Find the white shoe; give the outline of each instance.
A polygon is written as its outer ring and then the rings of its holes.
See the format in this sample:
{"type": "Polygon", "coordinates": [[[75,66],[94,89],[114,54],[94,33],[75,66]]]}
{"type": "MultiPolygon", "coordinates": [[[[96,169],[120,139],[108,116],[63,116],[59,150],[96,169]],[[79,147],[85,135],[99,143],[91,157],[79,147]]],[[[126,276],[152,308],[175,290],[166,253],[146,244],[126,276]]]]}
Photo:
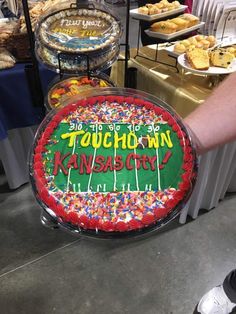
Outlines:
{"type": "Polygon", "coordinates": [[[194,313],[197,314],[227,314],[234,313],[231,311],[236,310],[236,304],[231,302],[225,293],[222,285],[215,287],[212,289],[202,297],[196,308],[194,313]]]}

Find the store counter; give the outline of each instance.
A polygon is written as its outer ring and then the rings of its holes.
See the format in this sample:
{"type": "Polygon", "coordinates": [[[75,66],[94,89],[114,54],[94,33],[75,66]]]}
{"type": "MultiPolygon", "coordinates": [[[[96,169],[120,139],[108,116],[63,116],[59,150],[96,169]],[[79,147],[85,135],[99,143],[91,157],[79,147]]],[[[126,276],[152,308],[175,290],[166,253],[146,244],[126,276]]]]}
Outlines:
{"type": "MultiPolygon", "coordinates": [[[[131,57],[129,61],[129,67],[133,67],[137,69],[137,89],[141,90],[156,96],[174,108],[179,115],[184,118],[204,101],[210,94],[216,84],[220,81],[219,77],[196,76],[190,73],[184,73],[180,68],[178,73],[176,68],[164,65],[157,62],[148,60],[147,58],[155,60],[156,44],[149,47],[142,47],[138,53],[144,57],[135,57],[137,52],[136,49],[131,49],[131,57]]],[[[217,206],[220,200],[223,199],[227,191],[236,191],[236,142],[216,149],[202,156],[199,165],[199,174],[194,191],[190,199],[181,213],[180,218],[181,223],[185,223],[188,214],[193,218],[197,217],[201,208],[207,209],[211,209],[217,206]]],[[[113,66],[112,73],[112,80],[119,86],[123,86],[124,80],[124,62],[119,61],[113,66]]],[[[158,51],[158,57],[160,61],[173,65],[175,64],[175,60],[167,55],[165,51],[158,51]]]]}
{"type": "MultiPolygon", "coordinates": [[[[26,64],[18,64],[13,68],[0,71],[0,158],[4,168],[10,188],[14,189],[27,182],[28,182],[28,172],[27,163],[28,153],[33,141],[36,126],[42,121],[44,114],[44,108],[34,107],[32,102],[30,93],[24,68],[26,64]]],[[[42,67],[40,67],[40,74],[44,91],[46,91],[49,83],[56,74],[42,67]]]]}

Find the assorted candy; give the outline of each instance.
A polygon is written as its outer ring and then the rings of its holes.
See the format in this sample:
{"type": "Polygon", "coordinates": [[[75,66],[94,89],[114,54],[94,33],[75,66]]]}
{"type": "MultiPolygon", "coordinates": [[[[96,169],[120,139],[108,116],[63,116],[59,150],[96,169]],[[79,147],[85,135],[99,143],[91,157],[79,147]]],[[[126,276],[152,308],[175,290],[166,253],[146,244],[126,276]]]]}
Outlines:
{"type": "Polygon", "coordinates": [[[58,83],[54,84],[50,89],[48,95],[48,104],[50,108],[55,108],[66,102],[71,97],[76,95],[81,94],[85,91],[90,90],[94,88],[109,87],[113,86],[113,84],[108,78],[96,77],[92,77],[88,78],[87,76],[83,76],[79,77],[73,77],[63,80],[58,83]]]}

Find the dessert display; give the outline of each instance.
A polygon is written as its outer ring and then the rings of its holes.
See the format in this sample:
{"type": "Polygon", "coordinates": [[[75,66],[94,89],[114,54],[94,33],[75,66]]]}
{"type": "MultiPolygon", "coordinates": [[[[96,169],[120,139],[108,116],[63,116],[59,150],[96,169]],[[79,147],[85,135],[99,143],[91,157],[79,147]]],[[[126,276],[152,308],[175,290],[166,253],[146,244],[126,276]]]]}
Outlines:
{"type": "Polygon", "coordinates": [[[177,215],[186,200],[190,195],[196,174],[195,154],[185,128],[178,116],[157,99],[131,90],[114,89],[101,89],[98,94],[92,95],[51,111],[42,124],[36,135],[30,163],[31,179],[35,195],[41,206],[63,227],[76,230],[81,234],[97,236],[113,236],[134,235],[153,230],[168,222],[177,215]]]}
{"type": "Polygon", "coordinates": [[[192,36],[187,39],[182,40],[175,43],[173,49],[174,52],[178,54],[180,54],[184,53],[188,50],[190,49],[197,48],[208,49],[214,47],[216,43],[216,39],[215,36],[209,36],[199,35],[195,35],[197,36],[192,36]]]}
{"type": "Polygon", "coordinates": [[[103,75],[104,76],[94,76],[89,78],[86,76],[73,77],[67,78],[53,84],[49,89],[47,100],[48,107],[51,109],[55,108],[63,104],[67,101],[69,101],[71,97],[77,95],[81,95],[86,91],[96,88],[109,87],[113,87],[114,85],[107,76],[103,75]]]}
{"type": "Polygon", "coordinates": [[[180,5],[179,1],[169,2],[167,0],[163,0],[159,2],[154,4],[150,4],[148,3],[144,6],[139,7],[138,9],[138,13],[149,15],[158,14],[162,13],[176,9],[180,7],[180,5]]]}
{"type": "Polygon", "coordinates": [[[164,34],[171,34],[176,32],[182,30],[189,28],[198,24],[199,24],[199,18],[190,14],[183,14],[176,18],[170,19],[169,20],[156,22],[152,24],[150,29],[152,31],[164,34]]]}

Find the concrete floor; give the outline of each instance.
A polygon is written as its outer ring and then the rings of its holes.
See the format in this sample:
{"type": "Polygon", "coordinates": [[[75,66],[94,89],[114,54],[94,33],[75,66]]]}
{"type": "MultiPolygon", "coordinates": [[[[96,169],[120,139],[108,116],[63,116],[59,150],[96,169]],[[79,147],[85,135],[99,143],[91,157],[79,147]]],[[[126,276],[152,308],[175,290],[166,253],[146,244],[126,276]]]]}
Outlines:
{"type": "MultiPolygon", "coordinates": [[[[184,225],[180,225],[177,220],[173,222],[160,232],[144,239],[116,241],[90,240],[83,238],[76,238],[60,230],[50,230],[43,227],[40,222],[40,209],[33,196],[29,184],[25,185],[15,191],[9,191],[3,173],[0,177],[0,314],[7,314],[68,314],[172,314],[191,314],[196,304],[203,293],[213,286],[220,283],[228,272],[235,267],[236,253],[236,196],[231,194],[225,198],[216,209],[209,212],[204,211],[195,221],[190,220],[184,225]]],[[[135,27],[130,31],[135,34],[135,27]]]]}
{"type": "Polygon", "coordinates": [[[74,314],[191,314],[194,307],[201,295],[211,287],[221,282],[226,274],[235,267],[236,253],[236,195],[231,195],[221,202],[219,207],[209,212],[204,212],[194,221],[190,221],[184,225],[180,225],[177,220],[173,222],[161,231],[144,239],[115,241],[105,240],[78,239],[60,230],[50,230],[42,226],[40,222],[40,209],[33,196],[29,184],[25,185],[15,191],[9,191],[2,175],[0,190],[0,314],[47,314],[52,313],[65,314],[69,313],[74,314]]]}

